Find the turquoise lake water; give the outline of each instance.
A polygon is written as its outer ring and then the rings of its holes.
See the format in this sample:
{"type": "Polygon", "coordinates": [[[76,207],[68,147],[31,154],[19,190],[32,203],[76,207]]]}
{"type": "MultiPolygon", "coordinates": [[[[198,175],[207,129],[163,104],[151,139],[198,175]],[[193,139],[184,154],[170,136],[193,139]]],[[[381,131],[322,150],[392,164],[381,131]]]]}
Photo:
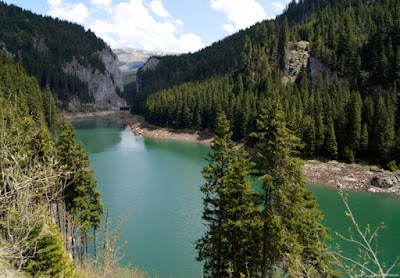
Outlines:
{"type": "MultiPolygon", "coordinates": [[[[203,182],[201,171],[206,163],[203,158],[211,148],[199,144],[147,138],[135,135],[118,117],[97,117],[74,122],[77,133],[77,138],[81,140],[86,150],[90,152],[91,165],[95,171],[105,208],[110,208],[111,223],[115,224],[120,214],[130,215],[121,233],[121,242],[128,241],[126,253],[123,263],[129,263],[147,271],[152,277],[167,278],[193,278],[201,276],[201,263],[195,261],[196,251],[192,242],[201,237],[204,231],[201,218],[202,212],[202,194],[199,189],[203,182]]],[[[349,195],[350,206],[362,226],[370,223],[372,227],[384,221],[387,228],[379,233],[379,258],[390,264],[400,253],[400,197],[356,191],[346,191],[349,195]]],[[[332,230],[333,244],[339,243],[346,255],[355,256],[357,249],[352,245],[344,243],[335,236],[333,230],[346,235],[351,223],[344,213],[345,208],[336,189],[318,185],[310,185],[306,187],[314,193],[325,218],[323,223],[332,230]]]]}

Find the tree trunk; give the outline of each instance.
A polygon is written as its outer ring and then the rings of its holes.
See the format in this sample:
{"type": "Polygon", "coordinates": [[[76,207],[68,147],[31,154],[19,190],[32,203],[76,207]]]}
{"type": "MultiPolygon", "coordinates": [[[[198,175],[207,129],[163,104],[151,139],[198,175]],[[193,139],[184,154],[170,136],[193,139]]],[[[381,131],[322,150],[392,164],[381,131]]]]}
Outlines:
{"type": "Polygon", "coordinates": [[[86,256],[85,259],[89,258],[88,257],[88,243],[87,232],[85,232],[85,252],[86,256]]]}
{"type": "Polygon", "coordinates": [[[96,244],[97,244],[96,237],[96,230],[95,227],[93,232],[94,234],[94,257],[95,261],[97,257],[97,253],[96,244]]]}
{"type": "Polygon", "coordinates": [[[108,234],[109,216],[109,208],[107,208],[106,217],[106,219],[104,231],[104,238],[103,255],[103,265],[105,262],[105,257],[108,251],[108,234]]]}
{"type": "Polygon", "coordinates": [[[81,233],[81,247],[80,245],[81,253],[81,262],[83,262],[85,257],[85,234],[82,230],[81,233]]]}
{"type": "Polygon", "coordinates": [[[270,197],[271,195],[271,188],[268,188],[265,193],[264,207],[264,219],[263,224],[264,222],[263,231],[263,255],[262,274],[262,278],[268,278],[269,263],[268,261],[270,249],[269,243],[269,230],[267,220],[267,214],[269,209],[270,211],[271,207],[270,197]]]}

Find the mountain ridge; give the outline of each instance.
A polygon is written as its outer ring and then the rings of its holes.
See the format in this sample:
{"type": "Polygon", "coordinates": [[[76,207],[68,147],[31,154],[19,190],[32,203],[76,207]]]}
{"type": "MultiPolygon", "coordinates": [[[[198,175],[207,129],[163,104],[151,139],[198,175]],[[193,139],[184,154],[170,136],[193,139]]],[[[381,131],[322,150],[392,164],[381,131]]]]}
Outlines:
{"type": "Polygon", "coordinates": [[[213,131],[217,115],[222,112],[226,114],[232,128],[234,139],[252,143],[251,133],[256,130],[258,116],[272,99],[279,99],[286,115],[286,122],[304,144],[301,155],[307,157],[321,156],[351,162],[357,159],[370,160],[383,166],[400,162],[400,106],[398,100],[400,93],[400,2],[395,0],[378,0],[367,4],[359,0],[306,0],[290,3],[284,13],[272,20],[265,20],[192,54],[158,57],[156,67],[143,67],[138,70],[133,112],[144,116],[148,123],[180,129],[190,128],[213,131]],[[301,41],[304,46],[297,47],[301,41]]]}
{"type": "Polygon", "coordinates": [[[81,109],[116,108],[120,105],[126,105],[125,101],[118,96],[123,90],[121,74],[118,68],[118,59],[111,49],[103,40],[98,38],[92,31],[86,30],[80,25],[45,16],[38,15],[14,5],[10,5],[0,2],[0,31],[2,35],[0,39],[0,48],[9,53],[13,60],[22,64],[27,73],[36,77],[42,90],[49,86],[60,107],[64,109],[81,109]],[[103,80],[107,85],[99,86],[99,78],[103,80]],[[86,74],[77,68],[87,70],[86,74]],[[76,103],[75,107],[71,106],[72,102],[76,103]],[[105,89],[108,93],[104,94],[105,89]]]}

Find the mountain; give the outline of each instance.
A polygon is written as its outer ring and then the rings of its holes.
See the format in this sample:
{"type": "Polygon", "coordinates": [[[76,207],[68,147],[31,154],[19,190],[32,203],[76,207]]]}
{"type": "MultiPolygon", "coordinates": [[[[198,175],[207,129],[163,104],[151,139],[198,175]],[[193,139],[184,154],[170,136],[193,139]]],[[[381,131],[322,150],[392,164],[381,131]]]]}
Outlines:
{"type": "Polygon", "coordinates": [[[367,159],[384,165],[393,160],[400,162],[400,109],[398,100],[400,81],[400,2],[396,0],[379,0],[366,2],[359,0],[305,0],[290,3],[284,13],[273,20],[264,21],[224,39],[196,53],[177,56],[154,57],[138,70],[134,103],[134,113],[143,114],[149,123],[177,128],[213,129],[216,117],[220,112],[224,112],[231,124],[234,138],[251,144],[252,139],[249,135],[256,129],[257,117],[272,99],[279,99],[285,111],[287,124],[304,143],[301,154],[306,157],[323,156],[332,159],[340,159],[351,162],[355,159],[367,159]]]}
{"type": "Polygon", "coordinates": [[[113,49],[114,53],[118,56],[120,69],[122,72],[137,69],[144,65],[144,64],[150,57],[154,56],[158,56],[175,55],[175,53],[169,52],[158,51],[154,51],[142,50],[134,48],[121,48],[119,49],[113,49]]]}
{"type": "Polygon", "coordinates": [[[124,86],[125,90],[122,95],[128,104],[132,105],[134,95],[136,78],[137,70],[144,65],[147,60],[152,56],[156,56],[160,57],[168,55],[178,55],[178,54],[170,52],[141,50],[134,48],[121,48],[119,49],[113,49],[114,53],[118,56],[119,62],[119,67],[122,72],[122,79],[124,86]]]}
{"type": "Polygon", "coordinates": [[[46,16],[37,15],[13,5],[8,5],[0,1],[0,48],[7,52],[14,60],[22,64],[27,73],[36,77],[42,90],[48,85],[56,98],[59,106],[76,110],[83,109],[94,109],[100,106],[112,108],[126,105],[126,101],[117,95],[123,91],[122,77],[118,66],[118,58],[104,41],[98,38],[90,30],[86,31],[82,26],[46,16]]]}

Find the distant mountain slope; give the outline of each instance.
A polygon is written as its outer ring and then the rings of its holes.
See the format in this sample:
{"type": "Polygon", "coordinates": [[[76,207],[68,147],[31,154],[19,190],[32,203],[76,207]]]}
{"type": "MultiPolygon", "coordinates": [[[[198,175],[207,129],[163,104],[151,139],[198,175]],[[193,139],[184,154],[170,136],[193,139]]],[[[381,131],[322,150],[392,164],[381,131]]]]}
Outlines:
{"type": "Polygon", "coordinates": [[[119,49],[113,49],[114,53],[118,56],[119,62],[119,66],[121,71],[128,71],[140,68],[150,57],[155,56],[159,56],[174,55],[175,53],[166,52],[158,51],[154,51],[142,50],[134,48],[121,48],[119,49]]]}
{"type": "Polygon", "coordinates": [[[134,95],[136,78],[137,72],[139,68],[143,66],[148,59],[153,56],[158,56],[160,57],[168,55],[176,55],[176,53],[167,52],[159,51],[153,51],[143,50],[132,48],[122,48],[118,49],[113,49],[114,53],[118,56],[119,62],[119,67],[122,72],[122,79],[124,86],[125,90],[123,94],[124,99],[128,102],[129,105],[132,105],[134,95]]]}
{"type": "Polygon", "coordinates": [[[76,99],[83,103],[92,103],[96,102],[102,105],[112,107],[126,105],[125,101],[116,94],[123,91],[123,86],[117,58],[104,41],[96,37],[92,31],[87,31],[81,26],[49,17],[37,15],[13,5],[8,5],[0,1],[0,49],[5,49],[14,60],[19,61],[29,74],[36,76],[42,89],[48,84],[60,103],[65,108],[72,99],[76,99]]]}
{"type": "Polygon", "coordinates": [[[134,112],[145,116],[147,121],[155,124],[183,128],[213,129],[216,117],[221,111],[226,114],[232,127],[235,140],[246,139],[250,144],[252,140],[248,135],[255,130],[257,117],[272,99],[280,99],[286,115],[287,124],[303,141],[302,155],[310,157],[319,156],[342,159],[351,162],[358,158],[367,159],[386,165],[391,159],[400,162],[400,107],[398,99],[400,91],[400,0],[377,0],[373,1],[351,0],[305,0],[300,2],[292,1],[284,13],[273,20],[264,21],[224,39],[196,53],[177,56],[154,57],[138,70],[134,103],[134,112]]]}

